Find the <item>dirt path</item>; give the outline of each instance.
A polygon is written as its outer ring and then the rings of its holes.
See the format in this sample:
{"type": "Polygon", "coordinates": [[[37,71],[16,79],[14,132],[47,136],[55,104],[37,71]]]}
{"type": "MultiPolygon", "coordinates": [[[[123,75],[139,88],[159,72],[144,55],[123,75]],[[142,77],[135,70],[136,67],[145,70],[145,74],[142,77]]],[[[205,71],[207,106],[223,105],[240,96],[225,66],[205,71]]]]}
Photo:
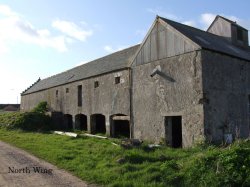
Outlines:
{"type": "Polygon", "coordinates": [[[41,186],[48,187],[52,186],[59,187],[78,187],[93,186],[95,185],[90,185],[73,176],[65,171],[58,168],[42,160],[35,157],[24,151],[5,143],[0,141],[0,187],[26,187],[41,186]]]}

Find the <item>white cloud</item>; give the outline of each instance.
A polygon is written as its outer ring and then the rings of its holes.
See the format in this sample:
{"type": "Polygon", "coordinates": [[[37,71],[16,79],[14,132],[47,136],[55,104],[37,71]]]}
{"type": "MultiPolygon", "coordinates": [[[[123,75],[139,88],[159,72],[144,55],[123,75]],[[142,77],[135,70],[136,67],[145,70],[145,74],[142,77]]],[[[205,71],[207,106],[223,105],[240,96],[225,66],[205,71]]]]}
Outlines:
{"type": "Polygon", "coordinates": [[[89,62],[91,61],[83,60],[85,61],[82,61],[79,63],[74,66],[80,66],[89,62]]]}
{"type": "Polygon", "coordinates": [[[67,49],[65,41],[65,37],[61,35],[57,36],[51,36],[51,34],[49,30],[45,29],[38,29],[34,26],[28,21],[19,16],[6,5],[0,5],[0,13],[5,16],[4,17],[0,19],[0,37],[1,49],[5,49],[5,52],[8,48],[7,43],[11,42],[12,41],[16,42],[20,42],[37,45],[43,47],[48,47],[53,48],[61,52],[67,51],[67,49]]]}
{"type": "Polygon", "coordinates": [[[196,27],[196,22],[192,20],[188,21],[181,22],[184,24],[189,26],[196,27]]]}
{"type": "Polygon", "coordinates": [[[216,16],[216,14],[208,13],[203,13],[205,14],[201,14],[200,18],[200,22],[202,25],[204,29],[209,27],[211,23],[212,23],[216,16]]]}
{"type": "Polygon", "coordinates": [[[107,45],[105,47],[104,45],[104,50],[108,52],[113,52],[114,50],[111,46],[107,45]]]}
{"type": "Polygon", "coordinates": [[[17,16],[18,14],[10,9],[10,7],[6,5],[0,5],[0,14],[4,15],[5,16],[17,16]]]}
{"type": "MultiPolygon", "coordinates": [[[[52,26],[60,31],[73,38],[81,41],[85,41],[87,37],[91,36],[93,34],[92,30],[85,30],[82,28],[81,28],[74,23],[72,22],[60,20],[56,20],[52,22],[52,26]]],[[[84,24],[85,25],[86,25],[85,21],[84,24]]],[[[83,25],[83,22],[82,23],[83,25]]]]}
{"type": "Polygon", "coordinates": [[[110,45],[106,45],[105,47],[104,45],[104,50],[110,53],[111,53],[122,50],[128,47],[129,46],[119,46],[115,48],[110,45]]]}
{"type": "Polygon", "coordinates": [[[0,41],[4,44],[9,41],[15,41],[32,44],[38,45],[44,47],[48,47],[53,48],[61,52],[67,51],[67,48],[65,42],[65,38],[62,36],[51,36],[50,32],[48,30],[44,29],[40,30],[35,28],[32,24],[25,20],[23,20],[17,17],[13,18],[11,17],[7,17],[9,18],[0,19],[0,41]]]}
{"type": "MultiPolygon", "coordinates": [[[[81,41],[85,41],[87,37],[91,36],[93,34],[92,30],[85,30],[80,27],[74,23],[66,21],[58,20],[52,22],[53,27],[61,32],[56,35],[51,33],[51,31],[45,28],[39,29],[34,26],[34,25],[14,11],[10,7],[6,5],[0,5],[0,15],[3,15],[0,18],[0,51],[1,49],[0,55],[4,54],[9,51],[9,46],[7,45],[11,42],[19,42],[36,45],[47,48],[52,48],[60,52],[64,52],[68,50],[67,45],[73,43],[75,39],[81,41]]],[[[87,26],[85,22],[81,22],[81,25],[87,26]]]]}

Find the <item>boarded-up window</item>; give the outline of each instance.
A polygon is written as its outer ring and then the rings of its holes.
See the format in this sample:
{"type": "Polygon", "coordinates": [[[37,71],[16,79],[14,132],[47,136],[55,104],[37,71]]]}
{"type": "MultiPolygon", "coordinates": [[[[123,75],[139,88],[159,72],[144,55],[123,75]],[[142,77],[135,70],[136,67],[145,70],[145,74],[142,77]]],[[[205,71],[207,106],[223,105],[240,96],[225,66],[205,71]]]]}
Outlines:
{"type": "Polygon", "coordinates": [[[78,88],[78,106],[82,106],[82,85],[79,85],[78,88]]]}

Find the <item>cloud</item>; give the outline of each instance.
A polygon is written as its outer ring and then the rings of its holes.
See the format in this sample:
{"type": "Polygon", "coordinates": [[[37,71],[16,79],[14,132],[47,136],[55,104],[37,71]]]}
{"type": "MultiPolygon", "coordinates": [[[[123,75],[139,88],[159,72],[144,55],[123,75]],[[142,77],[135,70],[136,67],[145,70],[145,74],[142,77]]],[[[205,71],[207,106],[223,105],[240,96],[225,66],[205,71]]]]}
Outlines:
{"type": "Polygon", "coordinates": [[[184,24],[189,26],[196,27],[196,22],[192,20],[188,21],[181,22],[184,24]]]}
{"type": "Polygon", "coordinates": [[[6,5],[0,5],[0,14],[6,16],[17,16],[18,14],[10,9],[10,7],[6,5]]]}
{"type": "Polygon", "coordinates": [[[8,17],[6,18],[0,19],[0,42],[2,42],[2,45],[7,43],[11,41],[20,42],[31,44],[34,44],[43,47],[48,47],[53,48],[61,52],[67,51],[67,49],[65,41],[65,37],[61,36],[51,36],[50,31],[46,29],[42,29],[42,30],[37,29],[29,22],[25,20],[23,20],[18,17],[8,17]]]}
{"type": "Polygon", "coordinates": [[[201,23],[203,28],[205,29],[209,27],[215,18],[216,16],[216,14],[208,13],[203,13],[202,15],[201,13],[200,19],[200,23],[201,23]]]}
{"type": "Polygon", "coordinates": [[[122,50],[128,47],[129,46],[119,46],[115,48],[110,45],[106,45],[105,47],[104,45],[104,50],[110,53],[111,53],[122,50]]]}
{"type": "MultiPolygon", "coordinates": [[[[11,42],[20,42],[40,46],[46,48],[52,48],[60,52],[64,52],[68,50],[67,45],[72,43],[76,40],[82,41],[86,41],[87,37],[91,36],[94,32],[91,30],[84,30],[79,26],[72,22],[60,20],[52,21],[52,27],[57,30],[53,30],[51,31],[46,28],[41,29],[37,28],[30,22],[14,11],[7,5],[0,5],[0,15],[2,15],[0,18],[0,51],[1,49],[0,55],[4,54],[9,51],[9,46],[7,45],[11,42]]],[[[85,22],[81,22],[81,25],[87,26],[85,22]]]]}
{"type": "MultiPolygon", "coordinates": [[[[85,41],[87,37],[91,36],[93,34],[92,30],[85,30],[82,28],[81,28],[74,23],[72,22],[60,20],[56,20],[52,22],[52,26],[60,31],[65,34],[72,38],[82,41],[85,41]]],[[[87,24],[85,22],[81,22],[85,25],[87,24]]]]}
{"type": "Polygon", "coordinates": [[[104,50],[108,52],[114,52],[114,50],[111,46],[107,45],[105,47],[104,45],[104,50]]]}
{"type": "Polygon", "coordinates": [[[37,45],[43,47],[48,47],[53,48],[60,52],[68,51],[67,50],[65,39],[65,37],[61,35],[56,36],[52,36],[49,30],[45,29],[38,29],[34,26],[28,21],[23,18],[17,13],[11,10],[8,6],[4,5],[0,5],[0,12],[3,16],[3,18],[0,18],[0,41],[1,45],[0,47],[1,49],[5,49],[4,52],[8,51],[8,47],[7,43],[14,41],[15,42],[19,42],[37,45]]]}
{"type": "Polygon", "coordinates": [[[89,62],[91,61],[89,60],[90,61],[86,60],[84,60],[79,63],[74,66],[80,66],[89,62]]]}

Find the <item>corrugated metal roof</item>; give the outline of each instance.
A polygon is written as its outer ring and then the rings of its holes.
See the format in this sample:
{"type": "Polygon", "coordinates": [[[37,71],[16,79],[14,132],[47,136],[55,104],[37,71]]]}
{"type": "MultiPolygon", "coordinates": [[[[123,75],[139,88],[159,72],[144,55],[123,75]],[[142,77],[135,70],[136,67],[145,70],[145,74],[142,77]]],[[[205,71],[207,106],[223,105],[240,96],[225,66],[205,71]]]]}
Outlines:
{"type": "Polygon", "coordinates": [[[28,94],[31,93],[49,88],[65,84],[79,80],[110,72],[128,67],[129,67],[129,63],[131,58],[132,58],[139,46],[140,45],[136,45],[128,48],[103,57],[98,59],[82,65],[61,73],[45,79],[41,80],[22,93],[22,95],[28,94]]]}
{"type": "Polygon", "coordinates": [[[219,52],[242,59],[249,61],[250,61],[250,52],[249,48],[242,48],[232,44],[231,42],[227,40],[222,37],[193,27],[189,26],[176,22],[160,17],[159,18],[171,26],[187,37],[200,46],[205,49],[209,49],[210,50],[219,52]]]}

